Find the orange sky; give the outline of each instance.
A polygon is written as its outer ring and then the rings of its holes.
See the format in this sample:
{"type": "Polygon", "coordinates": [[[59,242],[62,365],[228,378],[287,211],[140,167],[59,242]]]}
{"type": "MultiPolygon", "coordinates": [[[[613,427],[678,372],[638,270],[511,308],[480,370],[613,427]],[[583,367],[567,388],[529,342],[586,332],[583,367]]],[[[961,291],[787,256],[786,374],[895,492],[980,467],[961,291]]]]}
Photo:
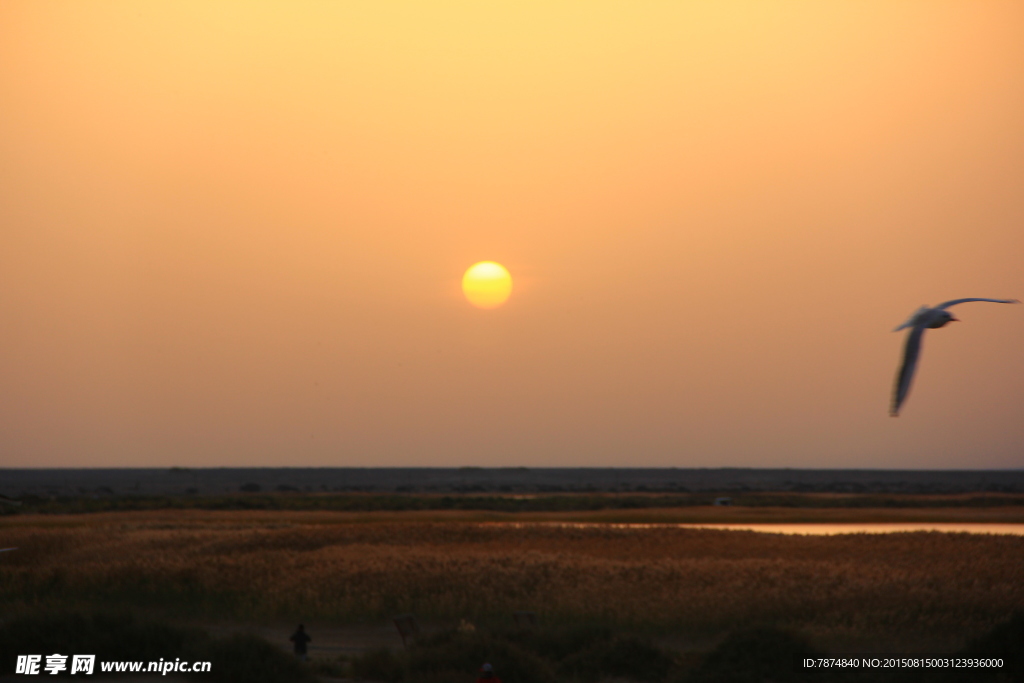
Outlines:
{"type": "Polygon", "coordinates": [[[886,415],[903,336],[889,332],[921,304],[968,296],[1024,298],[1024,9],[1020,2],[521,2],[7,2],[0,4],[0,460],[2,466],[474,466],[1024,467],[1024,307],[968,303],[955,311],[966,322],[928,333],[918,378],[900,419],[886,415]],[[480,259],[502,262],[516,279],[510,303],[491,312],[468,306],[459,289],[462,272],[480,259]]]}

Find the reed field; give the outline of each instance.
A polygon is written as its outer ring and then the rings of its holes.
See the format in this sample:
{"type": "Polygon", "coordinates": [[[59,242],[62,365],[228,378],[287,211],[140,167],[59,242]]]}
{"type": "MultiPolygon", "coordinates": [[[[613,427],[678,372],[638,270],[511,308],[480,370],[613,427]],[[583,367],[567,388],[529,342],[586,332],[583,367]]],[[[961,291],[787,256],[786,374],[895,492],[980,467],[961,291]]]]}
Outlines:
{"type": "Polygon", "coordinates": [[[1024,537],[924,532],[874,535],[790,536],[745,532],[510,519],[487,521],[455,513],[443,518],[406,513],[368,513],[166,510],[78,515],[13,515],[0,518],[0,544],[20,549],[0,556],[0,600],[7,615],[66,609],[125,608],[191,621],[378,623],[410,611],[426,622],[507,623],[515,610],[534,610],[545,623],[598,623],[642,633],[696,642],[713,640],[742,627],[771,626],[794,630],[830,651],[906,648],[940,650],[957,647],[1024,609],[1024,537]]]}

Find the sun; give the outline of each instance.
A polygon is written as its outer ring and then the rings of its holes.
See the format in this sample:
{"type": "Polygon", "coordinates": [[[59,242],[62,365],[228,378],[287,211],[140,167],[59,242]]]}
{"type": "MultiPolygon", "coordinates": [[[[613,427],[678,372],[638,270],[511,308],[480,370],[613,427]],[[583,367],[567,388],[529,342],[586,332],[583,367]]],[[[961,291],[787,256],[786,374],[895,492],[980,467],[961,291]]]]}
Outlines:
{"type": "Polygon", "coordinates": [[[512,279],[508,270],[500,264],[492,261],[481,261],[468,268],[462,279],[462,289],[468,301],[475,306],[484,309],[491,309],[496,308],[504,304],[510,296],[512,288],[512,279]]]}

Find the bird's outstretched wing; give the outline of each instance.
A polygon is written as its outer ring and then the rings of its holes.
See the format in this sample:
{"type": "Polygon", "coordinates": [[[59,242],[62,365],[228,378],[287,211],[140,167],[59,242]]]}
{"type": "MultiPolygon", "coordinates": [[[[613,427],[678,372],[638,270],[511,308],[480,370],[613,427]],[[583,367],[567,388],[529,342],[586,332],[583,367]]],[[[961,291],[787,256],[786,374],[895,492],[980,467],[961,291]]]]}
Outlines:
{"type": "Polygon", "coordinates": [[[983,302],[1006,303],[1020,303],[1020,301],[1015,299],[1005,300],[986,298],[963,298],[945,302],[937,305],[933,308],[940,309],[945,309],[951,306],[969,302],[983,302]]]}
{"type": "Polygon", "coordinates": [[[893,417],[898,416],[899,410],[909,391],[919,356],[923,334],[926,329],[922,326],[916,326],[908,333],[903,358],[902,364],[897,374],[890,413],[893,417]]]}

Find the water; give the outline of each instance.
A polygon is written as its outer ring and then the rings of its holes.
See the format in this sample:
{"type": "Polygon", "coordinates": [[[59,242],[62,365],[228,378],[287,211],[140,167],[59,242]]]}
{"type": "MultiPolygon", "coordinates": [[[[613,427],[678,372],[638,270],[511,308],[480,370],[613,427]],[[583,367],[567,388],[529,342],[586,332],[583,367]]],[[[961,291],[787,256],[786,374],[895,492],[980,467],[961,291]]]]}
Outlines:
{"type": "Polygon", "coordinates": [[[682,527],[754,531],[766,533],[801,535],[829,535],[863,533],[875,534],[929,531],[949,533],[963,533],[1024,535],[1024,524],[998,523],[875,523],[868,524],[858,523],[845,524],[823,523],[806,523],[804,524],[696,524],[678,525],[682,527]]]}
{"type": "Polygon", "coordinates": [[[590,523],[550,523],[557,526],[570,527],[620,528],[624,529],[679,528],[729,530],[794,535],[882,534],[889,533],[926,532],[1024,535],[1024,524],[1012,523],[770,523],[757,524],[671,523],[630,523],[612,524],[590,523]]]}

